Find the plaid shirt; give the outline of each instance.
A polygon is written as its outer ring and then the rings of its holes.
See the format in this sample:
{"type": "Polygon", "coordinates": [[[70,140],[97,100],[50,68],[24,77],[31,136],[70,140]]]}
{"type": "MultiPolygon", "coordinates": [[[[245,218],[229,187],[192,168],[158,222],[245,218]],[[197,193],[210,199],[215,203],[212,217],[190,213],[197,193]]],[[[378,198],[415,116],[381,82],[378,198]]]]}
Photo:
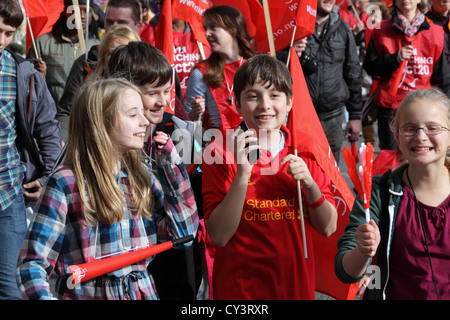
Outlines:
{"type": "MultiPolygon", "coordinates": [[[[128,248],[139,248],[147,245],[182,237],[195,233],[198,226],[198,216],[194,197],[186,171],[171,141],[163,149],[156,152],[159,181],[152,177],[152,191],[154,198],[154,207],[151,220],[134,215],[130,208],[126,208],[124,219],[111,225],[89,225],[84,216],[78,188],[71,170],[63,166],[50,176],[36,207],[37,212],[31,224],[20,254],[16,278],[23,297],[31,299],[52,299],[47,280],[54,269],[57,274],[56,291],[59,299],[158,299],[153,279],[146,269],[153,256],[105,275],[83,282],[72,289],[67,284],[69,273],[69,266],[76,265],[124,252],[128,248]]],[[[119,181],[125,195],[130,195],[131,192],[126,172],[122,171],[119,181]]]]}
{"type": "Polygon", "coordinates": [[[20,157],[15,144],[16,136],[15,110],[17,90],[16,77],[16,64],[11,54],[5,50],[0,53],[0,211],[5,210],[11,203],[20,190],[25,168],[20,161],[20,157]]]}

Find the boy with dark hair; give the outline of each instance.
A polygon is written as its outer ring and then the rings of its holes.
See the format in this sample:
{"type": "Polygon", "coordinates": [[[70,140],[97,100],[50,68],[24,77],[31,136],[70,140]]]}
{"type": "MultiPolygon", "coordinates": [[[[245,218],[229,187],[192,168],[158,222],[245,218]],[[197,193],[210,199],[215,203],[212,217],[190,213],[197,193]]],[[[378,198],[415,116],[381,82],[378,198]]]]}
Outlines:
{"type": "Polygon", "coordinates": [[[225,138],[217,139],[207,147],[204,153],[203,174],[203,204],[206,229],[212,242],[216,247],[212,280],[213,299],[263,300],[269,299],[314,299],[315,294],[313,249],[311,245],[311,227],[324,236],[332,234],[336,228],[337,216],[329,179],[309,154],[294,155],[289,131],[283,124],[292,106],[292,78],[285,65],[270,56],[263,54],[249,59],[237,71],[233,81],[237,108],[245,122],[239,126],[251,129],[242,131],[239,127],[225,138]],[[304,258],[299,205],[305,210],[305,235],[309,259],[304,258]],[[248,154],[258,149],[261,157],[254,163],[248,160],[248,154]],[[297,189],[297,181],[301,183],[303,203],[299,204],[297,189]],[[232,151],[235,161],[230,161],[229,155],[232,151]],[[214,161],[209,161],[208,155],[214,155],[214,161]],[[221,141],[227,141],[226,146],[221,145],[221,141]]]}
{"type": "Polygon", "coordinates": [[[42,75],[35,69],[31,63],[5,49],[12,41],[13,35],[24,19],[18,0],[1,0],[0,6],[0,140],[0,299],[21,299],[14,276],[18,256],[27,228],[25,208],[25,202],[37,200],[49,174],[50,174],[61,151],[59,124],[55,119],[56,107],[42,75]]]}
{"type": "MultiPolygon", "coordinates": [[[[170,90],[174,80],[174,72],[169,62],[162,52],[153,46],[145,42],[129,42],[129,44],[117,47],[109,59],[108,67],[112,78],[125,78],[140,88],[141,92],[145,115],[150,122],[147,141],[151,142],[151,136],[157,131],[161,131],[171,135],[174,144],[182,157],[184,162],[189,164],[193,162],[194,148],[193,138],[196,130],[200,130],[197,134],[201,136],[201,127],[195,123],[183,120],[176,116],[165,111],[168,105],[175,102],[170,100],[170,90]]],[[[153,275],[159,297],[164,300],[171,299],[193,299],[197,297],[198,286],[197,281],[200,277],[194,263],[196,253],[198,248],[196,239],[194,246],[185,251],[172,250],[159,254],[149,266],[150,273],[153,275]]],[[[201,207],[201,186],[198,172],[194,171],[189,177],[195,194],[197,208],[201,207]]],[[[150,143],[146,143],[144,149],[148,156],[152,158],[152,147],[150,143]]]]}

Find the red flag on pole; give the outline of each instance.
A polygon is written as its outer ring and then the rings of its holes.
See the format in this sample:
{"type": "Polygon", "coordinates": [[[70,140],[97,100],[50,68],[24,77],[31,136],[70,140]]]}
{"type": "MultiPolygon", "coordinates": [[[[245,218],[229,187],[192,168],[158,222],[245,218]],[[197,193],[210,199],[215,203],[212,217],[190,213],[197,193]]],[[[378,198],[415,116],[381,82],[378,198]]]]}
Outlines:
{"type": "MultiPolygon", "coordinates": [[[[275,51],[278,51],[289,46],[292,40],[293,33],[295,28],[294,41],[310,35],[314,32],[316,16],[317,0],[295,0],[287,2],[281,2],[278,0],[268,0],[268,3],[275,47],[275,51]]],[[[269,47],[267,29],[265,25],[265,20],[262,15],[262,11],[257,21],[255,39],[256,46],[259,52],[269,52],[269,47]]]]}
{"type": "Polygon", "coordinates": [[[172,10],[171,1],[164,1],[161,9],[159,22],[156,30],[155,39],[155,47],[162,51],[162,52],[166,57],[171,65],[173,70],[173,78],[170,97],[170,101],[166,112],[174,114],[175,112],[175,72],[173,68],[174,66],[174,47],[173,42],[172,19],[172,10]]]}
{"type": "Polygon", "coordinates": [[[197,41],[205,45],[209,45],[206,39],[205,35],[205,31],[203,27],[203,14],[205,10],[213,6],[212,2],[208,0],[172,0],[172,10],[173,18],[185,21],[185,22],[189,23],[195,41],[197,41]]]}
{"type": "Polygon", "coordinates": [[[354,299],[358,288],[358,284],[347,285],[341,282],[334,273],[334,257],[337,252],[337,241],[343,233],[348,220],[348,214],[354,202],[354,197],[349,187],[339,171],[335,160],[311,99],[299,60],[294,48],[291,48],[290,69],[293,80],[293,105],[288,117],[287,126],[291,132],[293,145],[299,153],[304,152],[311,153],[324,172],[330,177],[333,187],[334,198],[338,214],[337,231],[328,238],[324,238],[316,232],[312,232],[316,271],[316,291],[320,292],[341,300],[354,299]]]}
{"type": "MultiPolygon", "coordinates": [[[[43,34],[50,32],[54,23],[57,21],[61,13],[64,9],[64,4],[63,0],[23,0],[23,5],[25,12],[26,17],[30,20],[31,29],[32,29],[34,38],[36,38],[43,34]]],[[[27,32],[26,37],[26,51],[28,51],[32,43],[30,32],[27,32]]]]}

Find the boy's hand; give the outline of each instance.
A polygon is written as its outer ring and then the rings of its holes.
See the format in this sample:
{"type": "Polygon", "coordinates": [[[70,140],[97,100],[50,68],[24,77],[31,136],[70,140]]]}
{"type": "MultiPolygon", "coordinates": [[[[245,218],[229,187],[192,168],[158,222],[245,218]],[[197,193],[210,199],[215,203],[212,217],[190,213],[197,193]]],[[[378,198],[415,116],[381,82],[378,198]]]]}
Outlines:
{"type": "Polygon", "coordinates": [[[376,251],[380,242],[380,234],[379,229],[377,225],[374,220],[370,220],[369,224],[365,224],[358,226],[355,235],[357,246],[361,254],[366,258],[370,258],[375,256],[376,251]]]}
{"type": "Polygon", "coordinates": [[[33,201],[37,201],[43,188],[38,180],[34,180],[36,181],[33,181],[23,185],[24,193],[24,195],[28,200],[33,201]]]}
{"type": "Polygon", "coordinates": [[[254,131],[255,130],[251,130],[243,131],[239,128],[233,132],[232,136],[234,141],[234,156],[237,164],[237,168],[238,172],[244,173],[250,175],[254,164],[249,163],[248,157],[249,153],[256,150],[261,148],[256,144],[250,144],[250,142],[257,142],[258,140],[254,131]],[[249,145],[246,147],[244,146],[249,145]]]}
{"type": "Polygon", "coordinates": [[[287,173],[291,175],[295,181],[301,181],[301,186],[305,189],[309,189],[315,185],[315,182],[312,177],[306,164],[303,159],[299,157],[292,154],[290,154],[283,158],[280,164],[282,165],[289,161],[288,170],[287,168],[287,173]]]}
{"type": "Polygon", "coordinates": [[[37,58],[34,62],[34,66],[36,70],[37,70],[45,77],[46,75],[47,67],[46,63],[41,59],[43,58],[37,58]]]}
{"type": "Polygon", "coordinates": [[[153,139],[155,142],[158,149],[162,149],[165,146],[169,139],[169,135],[165,133],[160,131],[156,131],[154,136],[153,139]]]}

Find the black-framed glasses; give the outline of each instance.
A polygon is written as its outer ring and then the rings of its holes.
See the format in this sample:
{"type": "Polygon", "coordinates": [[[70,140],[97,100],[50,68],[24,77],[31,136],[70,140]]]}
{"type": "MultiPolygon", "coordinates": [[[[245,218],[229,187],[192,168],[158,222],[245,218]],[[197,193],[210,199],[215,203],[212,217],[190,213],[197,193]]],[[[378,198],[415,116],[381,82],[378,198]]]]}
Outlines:
{"type": "Polygon", "coordinates": [[[432,135],[437,135],[441,133],[445,130],[449,130],[449,129],[441,125],[428,125],[423,127],[409,126],[405,126],[398,129],[398,131],[399,135],[411,137],[416,135],[420,129],[423,130],[424,133],[429,136],[432,135]]]}

